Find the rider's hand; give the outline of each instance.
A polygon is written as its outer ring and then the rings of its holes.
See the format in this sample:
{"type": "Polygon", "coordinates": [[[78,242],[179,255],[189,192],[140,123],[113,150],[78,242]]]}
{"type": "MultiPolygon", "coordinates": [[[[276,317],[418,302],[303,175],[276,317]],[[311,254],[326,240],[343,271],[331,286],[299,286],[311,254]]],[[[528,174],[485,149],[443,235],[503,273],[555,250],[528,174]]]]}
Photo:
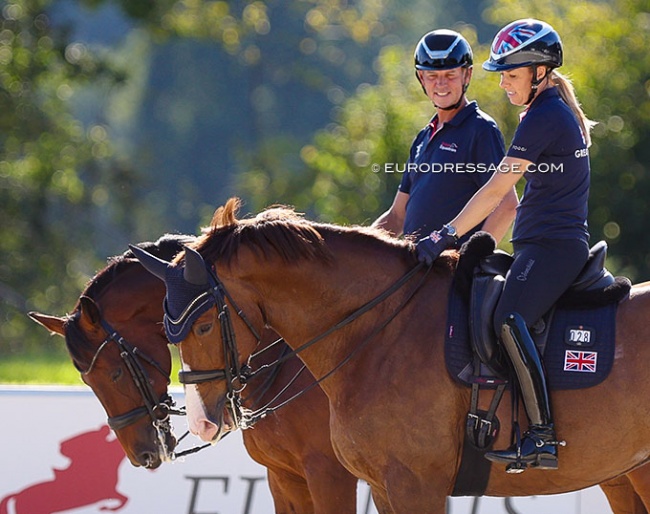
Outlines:
{"type": "Polygon", "coordinates": [[[455,234],[450,233],[450,225],[445,225],[442,229],[434,231],[428,236],[419,240],[416,245],[416,249],[418,260],[430,266],[440,255],[445,250],[451,247],[456,243],[457,239],[455,234]]]}

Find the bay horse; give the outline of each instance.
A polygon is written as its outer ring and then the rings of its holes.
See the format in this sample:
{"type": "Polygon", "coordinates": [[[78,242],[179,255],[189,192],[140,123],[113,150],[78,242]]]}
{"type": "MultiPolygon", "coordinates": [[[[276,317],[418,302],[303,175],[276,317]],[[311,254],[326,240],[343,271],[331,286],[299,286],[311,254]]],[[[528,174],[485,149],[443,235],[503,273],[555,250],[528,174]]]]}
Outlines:
{"type": "MultiPolygon", "coordinates": [[[[188,293],[178,276],[194,287],[201,283],[213,296],[212,305],[224,304],[239,315],[232,316],[230,331],[221,332],[218,308],[189,312],[170,323],[187,323],[186,329],[175,333],[188,383],[194,375],[243,366],[260,344],[254,333],[267,326],[280,334],[316,377],[329,400],[331,436],[337,456],[349,471],[368,482],[379,513],[443,513],[458,472],[470,390],[454,381],[446,370],[443,346],[448,296],[458,255],[446,252],[427,275],[417,265],[412,243],[395,239],[377,230],[363,227],[345,227],[311,222],[285,208],[270,209],[251,219],[236,219],[238,201],[232,199],[214,214],[220,220],[171,264],[138,251],[136,255],[152,273],[164,280],[167,274],[167,301],[188,293]],[[226,351],[224,336],[231,333],[236,353],[226,351]]],[[[568,442],[560,453],[560,468],[555,471],[531,470],[520,475],[506,474],[501,466],[491,466],[486,496],[521,496],[566,493],[612,480],[613,488],[621,484],[624,473],[637,491],[636,506],[650,507],[650,482],[647,469],[641,467],[650,456],[650,383],[647,379],[647,366],[650,361],[650,283],[634,285],[629,296],[617,308],[616,359],[607,381],[588,389],[552,391],[558,437],[568,442]]],[[[246,414],[231,399],[241,377],[234,376],[232,383],[204,382],[195,385],[202,405],[188,400],[188,412],[203,439],[210,442],[237,428],[238,419],[246,414]]],[[[509,446],[509,434],[501,430],[494,447],[509,446]]],[[[496,414],[502,419],[509,418],[509,401],[502,402],[496,414]]]]}
{"type": "MultiPolygon", "coordinates": [[[[157,367],[150,367],[149,377],[157,398],[166,398],[171,366],[171,355],[162,325],[165,288],[162,282],[145,270],[130,251],[116,257],[88,283],[72,313],[61,318],[32,312],[30,316],[49,330],[64,337],[74,364],[100,401],[111,419],[122,417],[124,413],[143,411],[143,397],[133,381],[117,348],[99,349],[110,336],[105,327],[110,326],[120,338],[137,349],[138,358],[146,357],[145,367],[156,361],[164,373],[157,372],[157,367]]],[[[337,461],[330,442],[328,401],[320,388],[316,387],[257,423],[254,430],[244,431],[243,438],[247,451],[254,460],[267,468],[268,481],[277,513],[291,513],[336,514],[355,511],[357,479],[337,461]]],[[[176,441],[170,431],[166,436],[165,444],[161,445],[148,416],[143,416],[114,429],[132,465],[156,468],[164,461],[171,460],[176,441]]],[[[274,400],[281,402],[312,384],[313,379],[300,360],[294,357],[277,368],[250,381],[250,398],[244,400],[245,405],[265,404],[274,400]]],[[[140,245],[161,258],[170,258],[182,249],[181,242],[189,242],[189,236],[172,237],[166,236],[151,244],[140,245]]],[[[261,366],[276,359],[287,347],[282,343],[255,359],[255,365],[261,366]]],[[[270,329],[263,334],[264,346],[269,346],[279,339],[270,329]]]]}
{"type": "MultiPolygon", "coordinates": [[[[68,353],[83,382],[91,388],[107,413],[109,426],[113,429],[132,465],[155,469],[163,462],[171,460],[176,444],[168,414],[175,411],[172,399],[168,392],[172,363],[166,337],[161,325],[163,288],[144,274],[133,254],[129,251],[123,255],[110,258],[107,266],[96,274],[85,287],[71,314],[60,317],[33,312],[28,315],[52,333],[64,337],[68,353]]],[[[144,245],[155,255],[171,258],[182,248],[182,243],[191,241],[188,235],[163,238],[156,243],[144,245]]]]}

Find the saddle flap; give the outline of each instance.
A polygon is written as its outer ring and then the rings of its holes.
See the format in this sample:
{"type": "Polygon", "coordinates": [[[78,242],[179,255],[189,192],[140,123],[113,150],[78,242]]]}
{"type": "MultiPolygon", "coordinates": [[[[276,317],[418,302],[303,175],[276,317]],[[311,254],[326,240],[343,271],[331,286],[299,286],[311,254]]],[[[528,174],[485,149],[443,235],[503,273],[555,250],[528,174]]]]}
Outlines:
{"type": "MultiPolygon", "coordinates": [[[[514,259],[510,254],[497,250],[490,254],[476,253],[474,247],[478,245],[479,250],[483,249],[482,238],[490,236],[477,232],[464,247],[465,252],[461,253],[456,278],[457,290],[467,307],[467,336],[473,356],[479,360],[482,365],[480,370],[475,369],[473,374],[483,376],[486,366],[498,377],[506,377],[508,372],[508,362],[498,343],[498,336],[495,332],[493,324],[493,313],[502,293],[506,275],[514,259]]],[[[545,314],[542,319],[531,327],[531,334],[542,356],[546,348],[550,334],[551,321],[556,307],[564,309],[594,309],[618,302],[628,294],[631,286],[629,280],[619,277],[615,278],[604,267],[607,251],[607,243],[601,240],[591,248],[588,261],[572,286],[563,294],[554,307],[545,314]]],[[[477,363],[471,365],[475,368],[477,363]]]]}
{"type": "Polygon", "coordinates": [[[470,298],[469,321],[470,340],[473,349],[479,360],[499,375],[504,371],[499,363],[500,351],[498,345],[497,335],[494,330],[492,321],[493,313],[501,295],[505,281],[504,275],[496,274],[489,274],[481,272],[477,268],[472,285],[470,298]]]}

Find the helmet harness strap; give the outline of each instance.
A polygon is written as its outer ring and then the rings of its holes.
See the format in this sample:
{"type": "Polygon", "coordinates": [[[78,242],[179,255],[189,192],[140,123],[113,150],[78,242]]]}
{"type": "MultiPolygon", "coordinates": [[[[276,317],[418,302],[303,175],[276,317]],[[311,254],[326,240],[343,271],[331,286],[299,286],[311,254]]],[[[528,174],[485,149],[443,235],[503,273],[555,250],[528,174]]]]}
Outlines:
{"type": "Polygon", "coordinates": [[[548,77],[550,72],[551,72],[551,68],[545,67],[545,72],[543,76],[538,79],[537,76],[538,64],[533,64],[531,67],[533,75],[531,82],[531,91],[525,105],[529,105],[533,100],[537,92],[539,85],[548,77]]]}

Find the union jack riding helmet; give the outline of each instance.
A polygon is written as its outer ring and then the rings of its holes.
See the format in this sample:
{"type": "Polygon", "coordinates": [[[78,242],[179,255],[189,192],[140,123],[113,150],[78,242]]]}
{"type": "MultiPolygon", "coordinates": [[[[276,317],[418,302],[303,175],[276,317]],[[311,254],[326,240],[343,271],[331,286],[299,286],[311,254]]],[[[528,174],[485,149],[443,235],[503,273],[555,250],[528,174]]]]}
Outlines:
{"type": "Polygon", "coordinates": [[[445,70],[465,66],[471,66],[473,63],[473,57],[471,48],[469,44],[463,36],[457,32],[445,29],[438,29],[430,32],[424,35],[417,44],[414,55],[415,66],[416,70],[445,70]]]}
{"type": "Polygon", "coordinates": [[[563,62],[563,52],[561,38],[549,23],[534,19],[521,19],[510,23],[499,31],[492,42],[489,59],[484,62],[482,68],[488,71],[502,71],[527,66],[542,64],[553,68],[560,67],[563,62]]]}

